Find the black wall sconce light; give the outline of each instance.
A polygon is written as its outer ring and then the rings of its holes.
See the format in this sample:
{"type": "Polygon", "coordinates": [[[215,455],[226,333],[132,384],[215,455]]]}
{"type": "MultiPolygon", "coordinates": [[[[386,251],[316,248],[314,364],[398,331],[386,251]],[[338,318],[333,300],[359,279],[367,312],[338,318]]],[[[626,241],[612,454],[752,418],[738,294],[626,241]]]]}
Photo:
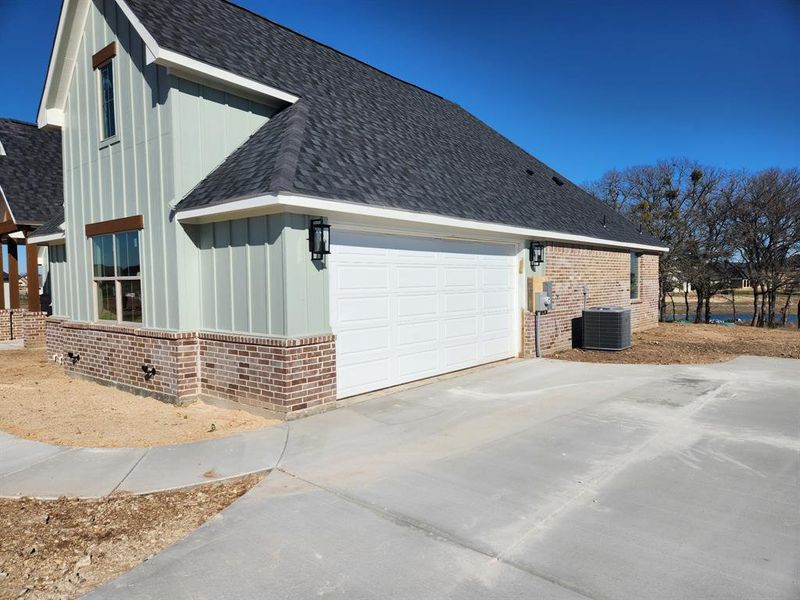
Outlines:
{"type": "Polygon", "coordinates": [[[156,370],[154,366],[145,364],[141,366],[141,368],[145,376],[145,380],[149,380],[156,375],[156,370]]]}
{"type": "Polygon", "coordinates": [[[80,359],[80,354],[75,352],[71,351],[67,353],[67,356],[74,366],[80,359]]]}
{"type": "Polygon", "coordinates": [[[531,268],[534,269],[540,265],[544,262],[544,243],[536,241],[531,241],[529,245],[529,257],[531,268]]]}
{"type": "Polygon", "coordinates": [[[309,250],[312,255],[312,260],[322,260],[324,256],[330,254],[330,225],[323,222],[323,219],[311,219],[309,226],[309,250]]]}

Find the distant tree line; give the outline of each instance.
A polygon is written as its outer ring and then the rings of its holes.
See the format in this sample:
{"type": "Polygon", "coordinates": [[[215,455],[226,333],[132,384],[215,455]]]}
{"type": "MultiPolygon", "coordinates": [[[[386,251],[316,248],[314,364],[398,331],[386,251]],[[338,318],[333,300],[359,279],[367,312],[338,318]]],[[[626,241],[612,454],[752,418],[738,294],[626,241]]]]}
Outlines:
{"type": "MultiPolygon", "coordinates": [[[[774,168],[756,172],[732,171],[706,166],[687,159],[662,160],[656,164],[609,171],[601,179],[586,186],[591,193],[661,240],[671,251],[660,257],[660,314],[663,321],[667,313],[667,298],[676,287],[688,282],[697,294],[693,309],[695,322],[709,322],[712,296],[731,288],[733,280],[749,280],[753,290],[751,326],[785,325],[793,297],[800,295],[800,170],[774,168]]],[[[689,291],[684,293],[687,318],[689,313],[689,291]]]]}

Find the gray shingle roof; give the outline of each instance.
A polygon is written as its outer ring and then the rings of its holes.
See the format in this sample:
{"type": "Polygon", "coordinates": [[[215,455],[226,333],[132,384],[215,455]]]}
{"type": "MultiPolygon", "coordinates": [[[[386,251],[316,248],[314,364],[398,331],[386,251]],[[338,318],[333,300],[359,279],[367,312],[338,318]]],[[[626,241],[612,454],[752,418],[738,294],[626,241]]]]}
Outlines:
{"type": "Polygon", "coordinates": [[[63,188],[61,142],[61,131],[50,131],[39,129],[36,125],[11,119],[0,119],[0,140],[7,155],[0,157],[0,183],[17,224],[39,225],[49,220],[53,213],[59,210],[63,202],[63,188]]]}
{"type": "Polygon", "coordinates": [[[291,192],[381,206],[594,237],[630,243],[661,245],[655,238],[641,234],[634,225],[454,103],[398,79],[224,0],[128,0],[129,6],[161,46],[240,75],[298,95],[302,100],[268,122],[178,204],[178,210],[215,205],[243,197],[277,191],[291,192]]]}
{"type": "Polygon", "coordinates": [[[65,221],[63,205],[60,205],[53,213],[49,220],[32,232],[29,237],[37,237],[55,234],[63,234],[64,232],[60,227],[65,221]]]}

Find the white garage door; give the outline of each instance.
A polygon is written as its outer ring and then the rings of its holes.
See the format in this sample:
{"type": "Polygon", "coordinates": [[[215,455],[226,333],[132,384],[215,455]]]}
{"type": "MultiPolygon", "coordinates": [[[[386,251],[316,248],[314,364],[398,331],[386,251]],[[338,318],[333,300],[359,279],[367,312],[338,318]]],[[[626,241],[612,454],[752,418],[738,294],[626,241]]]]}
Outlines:
{"type": "Polygon", "coordinates": [[[334,228],[330,258],[331,320],[336,336],[338,397],[345,397],[513,356],[516,352],[514,273],[514,246],[484,243],[347,232],[334,228]]]}

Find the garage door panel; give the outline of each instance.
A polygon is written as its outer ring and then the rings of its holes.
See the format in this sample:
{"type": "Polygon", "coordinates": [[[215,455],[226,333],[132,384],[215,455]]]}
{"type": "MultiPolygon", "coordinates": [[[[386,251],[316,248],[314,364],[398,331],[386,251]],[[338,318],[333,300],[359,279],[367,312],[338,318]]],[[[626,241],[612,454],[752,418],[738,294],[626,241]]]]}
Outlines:
{"type": "Polygon", "coordinates": [[[506,314],[501,313],[494,315],[487,315],[482,317],[481,322],[481,327],[480,331],[483,337],[489,336],[493,338],[500,336],[509,336],[512,332],[508,318],[506,314]]]}
{"type": "Polygon", "coordinates": [[[483,309],[486,311],[497,311],[508,312],[511,308],[513,300],[507,291],[487,291],[482,294],[483,304],[483,309]]]}
{"type": "Polygon", "coordinates": [[[472,316],[468,317],[453,319],[448,319],[444,321],[442,326],[443,332],[443,337],[448,340],[456,338],[462,338],[466,336],[475,337],[478,335],[478,321],[472,316]]]}
{"type": "Polygon", "coordinates": [[[438,296],[435,294],[419,294],[417,295],[404,294],[396,296],[395,300],[397,304],[396,316],[402,319],[410,317],[418,318],[433,317],[437,314],[438,306],[438,296]]]}
{"type": "Polygon", "coordinates": [[[471,341],[473,342],[447,346],[442,353],[444,357],[444,365],[447,370],[453,370],[459,368],[463,368],[477,364],[479,355],[478,350],[478,341],[471,341]]]}
{"type": "Polygon", "coordinates": [[[372,266],[358,265],[354,265],[345,267],[339,270],[337,277],[338,289],[343,292],[350,291],[374,291],[380,289],[388,291],[389,287],[389,274],[384,266],[376,265],[372,266]]]}
{"type": "Polygon", "coordinates": [[[337,385],[342,390],[349,395],[360,393],[383,387],[383,382],[389,379],[390,373],[390,362],[389,358],[373,360],[373,361],[350,364],[337,365],[337,385]]]}
{"type": "Polygon", "coordinates": [[[491,360],[496,359],[498,360],[507,357],[512,352],[513,352],[511,340],[506,337],[502,337],[492,340],[485,340],[482,342],[483,348],[483,356],[487,359],[491,360]]]}
{"type": "Polygon", "coordinates": [[[445,288],[476,288],[478,284],[478,272],[475,267],[469,268],[457,268],[449,267],[444,270],[444,282],[445,288]]]}
{"type": "Polygon", "coordinates": [[[332,325],[337,336],[338,397],[344,397],[513,356],[516,350],[516,260],[513,246],[464,241],[334,231],[330,267],[332,325]]]}
{"type": "Polygon", "coordinates": [[[340,330],[336,338],[349,350],[348,354],[353,354],[365,352],[377,352],[383,350],[388,352],[389,346],[390,327],[386,326],[340,330]]]}
{"type": "Polygon", "coordinates": [[[387,320],[390,314],[389,303],[389,299],[386,295],[376,297],[339,297],[337,304],[337,318],[340,325],[378,319],[387,320]]]}
{"type": "Polygon", "coordinates": [[[436,374],[438,361],[437,359],[438,349],[431,348],[425,351],[401,354],[397,358],[397,372],[398,378],[407,381],[411,381],[436,374]]]}
{"type": "Polygon", "coordinates": [[[433,267],[407,266],[396,267],[397,283],[398,290],[436,289],[437,284],[437,269],[433,267]]]}
{"type": "Polygon", "coordinates": [[[426,321],[420,322],[398,323],[395,328],[396,334],[396,342],[399,347],[407,346],[411,344],[430,343],[435,343],[438,338],[438,320],[433,319],[426,321]]]}
{"type": "Polygon", "coordinates": [[[475,312],[478,308],[478,294],[475,292],[466,292],[464,293],[448,293],[443,295],[444,301],[443,314],[449,314],[468,312],[475,312]]]}
{"type": "Polygon", "coordinates": [[[505,266],[486,268],[481,269],[482,279],[481,285],[484,287],[497,287],[505,289],[513,285],[513,273],[510,273],[507,265],[505,266]]]}

